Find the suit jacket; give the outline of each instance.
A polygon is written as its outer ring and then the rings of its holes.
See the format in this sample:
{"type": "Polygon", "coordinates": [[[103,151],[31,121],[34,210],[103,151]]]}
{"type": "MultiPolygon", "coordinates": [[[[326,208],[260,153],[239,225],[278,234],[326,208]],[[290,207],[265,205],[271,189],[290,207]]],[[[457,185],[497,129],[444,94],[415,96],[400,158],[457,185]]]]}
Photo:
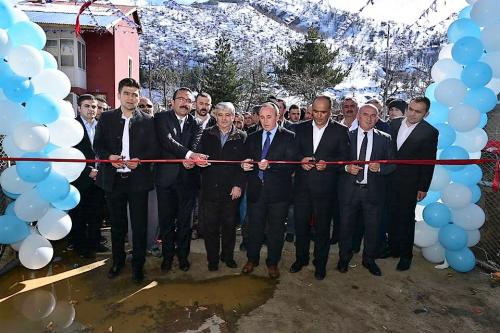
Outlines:
{"type": "MultiPolygon", "coordinates": [[[[327,123],[322,137],[315,152],[313,154],[313,131],[312,120],[308,120],[297,124],[296,129],[295,143],[299,161],[308,156],[312,156],[318,161],[322,160],[327,161],[344,161],[349,159],[349,149],[350,145],[347,127],[331,120],[327,123]]],[[[318,171],[314,168],[309,171],[305,171],[299,166],[296,172],[295,179],[295,192],[309,191],[315,197],[320,197],[329,196],[335,193],[338,174],[340,169],[344,166],[332,165],[328,165],[324,171],[318,171]]]]}
{"type": "Polygon", "coordinates": [[[389,124],[381,119],[379,119],[375,125],[375,128],[390,135],[391,134],[391,130],[389,124]]]}
{"type": "MultiPolygon", "coordinates": [[[[80,150],[84,155],[86,159],[96,159],[96,155],[82,119],[79,115],[75,119],[80,123],[84,131],[84,135],[82,139],[74,148],[80,150]]],[[[87,163],[85,168],[80,175],[72,184],[77,188],[82,191],[87,189],[94,185],[94,180],[89,177],[90,172],[95,168],[95,163],[87,163]]]]}
{"type": "MultiPolygon", "coordinates": [[[[438,132],[434,127],[424,120],[419,123],[408,137],[398,151],[397,148],[397,135],[402,122],[406,118],[403,117],[392,120],[390,124],[393,137],[393,143],[396,153],[395,158],[399,160],[412,160],[435,159],[437,150],[438,132]]],[[[398,165],[393,176],[393,184],[396,186],[403,186],[411,188],[413,190],[427,192],[429,188],[432,178],[434,169],[434,165],[398,165]]]]}
{"type": "MultiPolygon", "coordinates": [[[[190,114],[187,115],[183,127],[182,134],[179,122],[173,110],[162,112],[155,114],[154,121],[161,159],[184,159],[188,151],[197,152],[202,133],[202,128],[198,121],[190,114]]],[[[195,189],[199,187],[199,168],[186,169],[179,163],[170,164],[164,163],[155,165],[155,182],[158,186],[167,187],[179,182],[195,189]]]]}
{"type": "MultiPolygon", "coordinates": [[[[214,201],[225,200],[230,200],[229,194],[234,186],[240,187],[244,191],[246,180],[244,173],[239,163],[231,164],[225,164],[215,163],[210,166],[200,169],[201,173],[201,180],[202,200],[214,201]]],[[[219,160],[241,161],[246,158],[245,145],[247,134],[233,126],[223,147],[221,147],[220,136],[220,132],[218,126],[214,126],[204,130],[201,139],[199,150],[202,153],[208,155],[210,159],[219,160]]]]}
{"type": "MultiPolygon", "coordinates": [[[[271,203],[276,202],[289,201],[291,196],[291,185],[292,183],[291,176],[296,167],[294,164],[271,164],[269,168],[264,171],[264,181],[262,182],[258,176],[258,167],[254,164],[254,170],[247,173],[247,197],[249,202],[256,202],[261,196],[265,196],[266,202],[271,203]]],[[[282,160],[297,161],[297,156],[294,144],[294,133],[280,126],[279,125],[269,148],[266,158],[268,160],[282,160]]],[[[246,147],[247,157],[256,161],[261,160],[263,130],[262,129],[249,135],[246,142],[246,147]]]]}
{"type": "MultiPolygon", "coordinates": [[[[122,110],[119,108],[103,113],[97,125],[94,140],[94,149],[100,159],[107,159],[111,155],[121,155],[122,147],[122,138],[125,121],[122,117],[122,110]]],[[[130,158],[149,159],[156,157],[157,151],[157,145],[153,121],[152,117],[140,110],[136,110],[131,118],[129,128],[129,148],[130,158]]],[[[149,190],[153,188],[151,165],[150,163],[140,163],[136,169],[132,170],[129,176],[131,188],[138,191],[149,190]]],[[[99,166],[99,170],[96,182],[97,185],[107,192],[112,192],[116,170],[110,163],[104,163],[99,166]]]]}
{"type": "MultiPolygon", "coordinates": [[[[397,167],[393,164],[380,164],[380,172],[373,172],[368,169],[367,178],[367,182],[369,197],[369,201],[380,204],[384,204],[386,190],[388,183],[388,175],[393,172],[397,167]]],[[[389,134],[375,129],[373,131],[373,140],[370,160],[387,160],[395,158],[395,150],[389,134]]],[[[343,169],[339,182],[338,190],[340,203],[348,203],[352,200],[353,191],[357,190],[356,177],[345,171],[344,165],[343,169]]],[[[348,160],[357,160],[357,144],[358,128],[349,132],[349,135],[351,143],[348,160]]]]}

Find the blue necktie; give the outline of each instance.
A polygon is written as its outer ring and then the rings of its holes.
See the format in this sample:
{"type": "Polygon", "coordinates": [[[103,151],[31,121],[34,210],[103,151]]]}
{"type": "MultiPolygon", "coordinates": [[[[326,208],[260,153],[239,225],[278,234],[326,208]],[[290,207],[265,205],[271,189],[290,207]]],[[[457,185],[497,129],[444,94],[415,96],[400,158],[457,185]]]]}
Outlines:
{"type": "MultiPolygon", "coordinates": [[[[265,158],[268,152],[271,142],[270,138],[271,132],[267,131],[266,132],[267,136],[264,143],[261,154],[261,160],[265,158]]],[[[258,176],[261,180],[262,182],[264,179],[264,173],[261,169],[260,171],[259,169],[258,176]]]]}

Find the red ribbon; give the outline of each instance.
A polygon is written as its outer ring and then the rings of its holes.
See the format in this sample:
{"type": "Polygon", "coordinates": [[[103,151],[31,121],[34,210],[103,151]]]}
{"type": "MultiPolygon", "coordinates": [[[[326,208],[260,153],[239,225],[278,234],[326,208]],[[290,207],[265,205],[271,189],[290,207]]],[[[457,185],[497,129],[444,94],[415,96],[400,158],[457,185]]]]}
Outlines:
{"type": "Polygon", "coordinates": [[[89,7],[90,7],[93,2],[97,0],[88,0],[81,6],[77,15],[75,25],[75,32],[76,36],[80,36],[81,30],[80,21],[79,19],[81,14],[89,7]]]}

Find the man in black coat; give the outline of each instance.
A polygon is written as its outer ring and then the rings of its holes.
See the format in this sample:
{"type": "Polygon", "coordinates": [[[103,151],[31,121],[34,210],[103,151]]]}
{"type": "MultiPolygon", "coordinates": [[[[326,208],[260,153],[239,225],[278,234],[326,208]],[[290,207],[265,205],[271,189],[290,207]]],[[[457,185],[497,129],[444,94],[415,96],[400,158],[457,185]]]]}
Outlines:
{"type": "MultiPolygon", "coordinates": [[[[219,259],[231,268],[236,268],[237,264],[234,259],[234,250],[236,235],[236,218],[242,193],[246,180],[244,173],[239,164],[232,163],[226,164],[216,163],[209,166],[206,162],[197,164],[202,168],[201,173],[201,214],[204,222],[203,229],[204,240],[207,253],[208,267],[209,271],[217,271],[219,259]]],[[[212,159],[217,160],[242,161],[246,157],[244,144],[247,136],[245,132],[237,129],[233,124],[235,116],[235,108],[231,102],[221,102],[216,105],[215,110],[217,125],[204,130],[201,140],[199,150],[212,159]]]]}
{"type": "MultiPolygon", "coordinates": [[[[380,276],[381,272],[375,261],[378,255],[379,239],[379,231],[381,220],[381,216],[387,185],[387,175],[394,171],[395,165],[372,163],[366,164],[354,164],[346,165],[340,178],[338,187],[340,206],[340,215],[339,262],[337,266],[338,270],[343,273],[347,272],[349,262],[353,255],[353,235],[359,217],[364,227],[364,244],[362,264],[374,275],[380,276]]],[[[372,161],[377,160],[387,160],[394,159],[394,148],[389,135],[374,128],[378,119],[378,111],[376,107],[370,104],[366,104],[359,109],[358,116],[359,127],[349,132],[351,146],[348,160],[372,161]]]]}
{"type": "Polygon", "coordinates": [[[265,238],[267,243],[268,255],[266,262],[270,278],[278,278],[280,274],[278,268],[284,241],[285,223],[288,212],[292,183],[291,176],[296,166],[289,164],[270,164],[268,160],[279,160],[292,161],[296,160],[296,154],[293,142],[294,138],[293,133],[277,124],[279,113],[277,105],[270,102],[262,104],[259,115],[263,129],[251,134],[246,141],[247,158],[242,162],[242,168],[248,173],[247,187],[248,213],[249,219],[248,223],[247,254],[248,261],[242,269],[242,273],[249,274],[259,264],[261,248],[265,238]],[[254,167],[253,161],[259,161],[254,167]]]}
{"type": "Polygon", "coordinates": [[[160,163],[155,165],[155,181],[157,192],[159,221],[162,244],[163,260],[160,268],[166,272],[171,270],[174,255],[178,255],[179,267],[183,272],[189,270],[190,266],[188,256],[190,251],[191,229],[191,217],[197,192],[200,184],[199,169],[194,167],[196,161],[202,158],[206,159],[205,155],[196,153],[202,134],[202,129],[199,123],[189,114],[194,100],[193,94],[191,90],[185,87],[177,89],[174,93],[172,101],[172,110],[155,114],[154,121],[157,137],[160,147],[160,159],[187,159],[182,164],[176,163],[160,163]]]}
{"type": "Polygon", "coordinates": [[[143,269],[146,253],[148,192],[154,187],[150,163],[139,163],[138,160],[151,159],[156,156],[156,139],[153,120],[150,116],[138,109],[140,87],[138,82],[130,77],[119,81],[118,96],[121,106],[116,109],[103,113],[97,125],[94,141],[94,148],[100,159],[114,160],[114,164],[106,163],[101,164],[97,177],[97,185],[103,189],[105,193],[112,224],[111,231],[113,264],[108,274],[108,278],[114,278],[119,275],[125,263],[124,242],[128,227],[127,204],[129,208],[129,214],[132,228],[133,254],[132,264],[133,272],[132,278],[134,282],[139,283],[144,279],[143,269]]]}
{"type": "MultiPolygon", "coordinates": [[[[389,240],[390,254],[394,257],[401,257],[396,270],[403,271],[408,270],[411,264],[415,225],[415,209],[417,202],[425,198],[431,182],[434,169],[434,165],[398,165],[392,177],[391,196],[391,218],[389,230],[389,240]]],[[[438,131],[424,119],[428,114],[430,106],[430,100],[425,97],[416,97],[410,101],[404,117],[393,119],[390,123],[394,146],[396,151],[396,160],[431,160],[436,158],[438,131]]]]}
{"type": "Polygon", "coordinates": [[[332,101],[328,96],[317,96],[312,104],[313,120],[306,121],[297,125],[296,130],[295,143],[299,160],[312,163],[302,164],[295,174],[294,207],[296,242],[296,260],[290,268],[290,272],[294,273],[299,271],[309,263],[309,248],[310,244],[309,223],[312,215],[314,215],[315,227],[315,245],[314,249],[315,279],[322,280],[326,275],[326,267],[330,245],[330,229],[332,217],[332,201],[335,193],[339,166],[322,164],[321,162],[339,161],[347,159],[349,150],[349,141],[346,127],[330,120],[332,101]]]}

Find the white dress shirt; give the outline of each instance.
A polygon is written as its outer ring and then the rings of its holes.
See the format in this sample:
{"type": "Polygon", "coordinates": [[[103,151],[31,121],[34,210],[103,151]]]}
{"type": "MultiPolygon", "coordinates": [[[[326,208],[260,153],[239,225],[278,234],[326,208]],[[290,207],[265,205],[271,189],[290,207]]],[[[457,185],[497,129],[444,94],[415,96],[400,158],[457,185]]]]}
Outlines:
{"type": "Polygon", "coordinates": [[[83,123],[87,134],[90,140],[92,147],[93,145],[93,144],[97,123],[96,119],[92,119],[92,120],[90,123],[85,120],[81,115],[80,117],[83,123]]]}
{"type": "MultiPolygon", "coordinates": [[[[373,141],[373,129],[367,131],[367,148],[366,152],[365,161],[370,161],[371,153],[372,153],[373,141]]],[[[364,133],[365,131],[360,127],[358,127],[357,136],[357,159],[359,160],[360,153],[362,142],[364,138],[364,133]]],[[[368,164],[363,164],[365,165],[359,165],[363,167],[364,167],[364,177],[360,184],[367,184],[368,168],[368,164]]]]}
{"type": "MultiPolygon", "coordinates": [[[[129,137],[130,121],[132,117],[128,118],[122,115],[122,117],[121,118],[125,120],[124,129],[123,127],[122,144],[122,149],[121,156],[122,156],[124,160],[130,160],[130,141],[129,137]]],[[[131,172],[131,168],[130,170],[127,166],[122,167],[124,168],[117,169],[117,172],[122,173],[126,173],[131,172]]]]}
{"type": "MultiPolygon", "coordinates": [[[[352,131],[358,127],[358,121],[356,117],[349,128],[349,131],[352,131]]],[[[342,119],[340,123],[341,124],[345,126],[347,126],[345,122],[345,119],[342,119]]]]}
{"type": "MultiPolygon", "coordinates": [[[[183,128],[187,119],[187,116],[181,117],[183,118],[179,117],[176,113],[176,117],[179,122],[179,125],[182,133],[183,129],[183,128]]],[[[186,154],[185,157],[185,159],[189,159],[190,157],[193,153],[190,149],[186,154]]]]}
{"type": "Polygon", "coordinates": [[[196,119],[197,119],[201,122],[201,126],[203,130],[206,129],[207,126],[210,119],[210,116],[207,115],[206,119],[204,121],[202,118],[196,117],[196,119]]]}
{"type": "Polygon", "coordinates": [[[407,118],[405,117],[402,121],[398,132],[397,139],[397,149],[399,150],[400,148],[418,124],[418,123],[410,125],[407,124],[407,118]]]}
{"type": "Polygon", "coordinates": [[[312,121],[313,133],[313,153],[315,153],[323,135],[326,128],[328,124],[326,124],[321,128],[319,128],[316,124],[314,120],[312,121]]]}

